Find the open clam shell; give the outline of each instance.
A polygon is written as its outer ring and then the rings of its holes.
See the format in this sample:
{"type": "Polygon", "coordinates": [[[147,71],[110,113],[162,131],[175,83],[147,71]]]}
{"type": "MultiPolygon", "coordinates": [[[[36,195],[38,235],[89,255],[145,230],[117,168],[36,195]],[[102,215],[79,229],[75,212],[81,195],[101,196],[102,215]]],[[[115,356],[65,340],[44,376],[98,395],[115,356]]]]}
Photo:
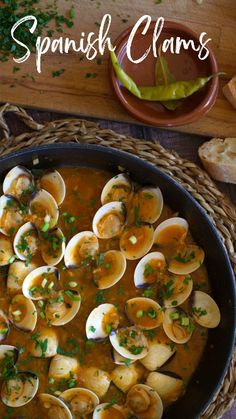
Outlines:
{"type": "Polygon", "coordinates": [[[143,329],[150,330],[158,327],[162,324],[163,320],[163,311],[160,305],[155,301],[149,298],[141,297],[137,297],[130,299],[126,302],[125,306],[126,314],[130,322],[143,329]]]}
{"type": "Polygon", "coordinates": [[[96,407],[99,403],[99,399],[97,395],[92,391],[85,388],[80,388],[79,387],[75,388],[69,389],[61,393],[60,397],[65,400],[69,407],[75,419],[79,419],[92,413],[96,407]]]}
{"type": "Polygon", "coordinates": [[[192,311],[194,319],[197,323],[204,327],[210,328],[214,328],[218,326],[220,322],[221,318],[220,310],[219,310],[218,306],[212,297],[206,293],[201,291],[194,291],[192,298],[192,311]]]}
{"type": "Polygon", "coordinates": [[[14,239],[13,245],[15,254],[17,255],[18,259],[26,261],[27,260],[28,261],[38,252],[39,248],[39,241],[37,229],[35,227],[31,222],[27,222],[27,223],[21,226],[17,232],[14,239]]]}
{"type": "Polygon", "coordinates": [[[63,178],[60,173],[56,170],[55,170],[45,173],[40,179],[40,187],[50,193],[53,197],[59,206],[62,204],[65,198],[66,194],[66,186],[63,178]]]}
{"type": "Polygon", "coordinates": [[[170,308],[181,305],[183,302],[187,300],[191,293],[193,288],[193,281],[190,275],[171,275],[173,276],[168,276],[164,283],[165,292],[163,294],[163,303],[164,307],[169,308],[170,308]]]}
{"type": "Polygon", "coordinates": [[[29,298],[33,300],[37,300],[54,296],[55,293],[58,286],[59,275],[59,271],[56,267],[52,266],[43,266],[38,268],[37,268],[28,274],[24,280],[22,287],[22,291],[25,297],[29,298]]]}
{"type": "Polygon", "coordinates": [[[31,172],[22,166],[16,166],[8,172],[8,173],[5,177],[3,184],[3,194],[9,194],[23,201],[25,197],[29,197],[29,195],[33,193],[35,189],[34,179],[31,172]]]}
{"type": "Polygon", "coordinates": [[[127,364],[129,365],[137,361],[134,359],[135,360],[128,359],[119,354],[113,347],[112,355],[113,361],[113,362],[118,365],[127,365],[127,364]]]}
{"type": "Polygon", "coordinates": [[[141,224],[137,226],[133,225],[129,226],[125,228],[121,236],[120,241],[120,249],[124,255],[128,260],[134,260],[139,259],[149,252],[153,244],[154,232],[152,225],[148,224],[141,224]]]}
{"type": "Polygon", "coordinates": [[[178,308],[167,308],[164,315],[163,328],[169,339],[178,344],[183,344],[189,341],[191,337],[194,330],[194,326],[191,319],[182,309],[178,308]]]}
{"type": "Polygon", "coordinates": [[[186,220],[180,217],[173,217],[168,219],[167,219],[158,225],[154,233],[154,243],[160,246],[176,246],[184,241],[187,235],[188,231],[188,224],[186,220]]]}
{"type": "Polygon", "coordinates": [[[125,419],[127,416],[125,411],[122,406],[120,406],[116,404],[111,405],[108,403],[101,403],[103,404],[99,404],[95,409],[93,413],[93,419],[109,419],[112,417],[116,419],[125,419]]]}
{"type": "Polygon", "coordinates": [[[142,358],[146,356],[148,352],[148,343],[146,338],[140,328],[136,326],[128,327],[121,328],[111,332],[109,336],[111,344],[116,351],[121,355],[126,358],[133,360],[137,360],[142,358]]]}
{"type": "Polygon", "coordinates": [[[7,317],[3,311],[3,310],[0,309],[0,344],[6,339],[9,333],[10,325],[9,327],[9,322],[7,317]]]}
{"type": "Polygon", "coordinates": [[[51,194],[45,190],[41,189],[34,194],[29,204],[29,211],[31,215],[32,221],[38,229],[43,231],[47,231],[55,227],[59,217],[59,212],[57,203],[51,194]]]}
{"type": "Polygon", "coordinates": [[[42,233],[40,237],[40,242],[41,254],[43,259],[45,263],[49,265],[54,266],[58,265],[60,263],[64,256],[65,250],[65,237],[61,229],[60,228],[56,228],[48,232],[42,233]]]}
{"type": "Polygon", "coordinates": [[[14,255],[12,244],[11,240],[7,237],[3,236],[0,232],[0,266],[5,266],[10,264],[11,262],[11,260],[14,255]]]}
{"type": "Polygon", "coordinates": [[[127,262],[126,264],[126,259],[122,252],[115,250],[110,250],[104,253],[103,262],[99,261],[98,265],[93,271],[93,278],[96,285],[99,289],[106,289],[111,287],[117,283],[123,276],[126,270],[127,262]]]}
{"type": "Polygon", "coordinates": [[[5,235],[8,236],[12,236],[19,228],[23,223],[24,218],[20,204],[18,200],[12,196],[8,195],[2,195],[0,198],[0,232],[5,235]]]}
{"type": "Polygon", "coordinates": [[[135,287],[140,288],[147,287],[157,282],[162,274],[165,268],[166,264],[165,257],[162,253],[158,252],[150,252],[140,260],[135,269],[134,276],[134,281],[135,287]]]}
{"type": "Polygon", "coordinates": [[[186,275],[190,274],[198,269],[202,264],[204,260],[205,254],[203,250],[199,247],[195,245],[185,245],[178,249],[175,255],[171,259],[169,263],[168,270],[170,272],[179,275],[186,275]]]}
{"type": "Polygon", "coordinates": [[[163,197],[161,191],[158,187],[149,187],[147,186],[140,189],[134,196],[131,204],[129,207],[129,214],[128,218],[130,223],[135,223],[135,220],[138,220],[140,222],[153,224],[158,220],[162,212],[163,206],[163,197]]]}
{"type": "Polygon", "coordinates": [[[163,406],[162,401],[158,393],[151,388],[147,385],[143,384],[137,384],[131,388],[127,395],[126,405],[130,410],[134,416],[140,419],[161,419],[163,412],[163,406]]]}
{"type": "Polygon", "coordinates": [[[94,216],[93,220],[92,225],[93,230],[96,236],[101,239],[109,239],[120,236],[121,233],[124,227],[126,216],[126,210],[124,205],[122,202],[114,201],[115,202],[110,202],[100,207],[94,216]]]}
{"type": "Polygon", "coordinates": [[[36,374],[29,372],[18,372],[14,378],[10,378],[7,382],[3,382],[1,392],[1,396],[2,402],[6,405],[10,407],[17,407],[24,406],[32,400],[36,394],[39,386],[39,380],[36,374]]]}
{"type": "Polygon", "coordinates": [[[98,240],[96,236],[93,232],[89,231],[84,231],[75,235],[68,243],[66,247],[64,258],[65,263],[66,267],[71,269],[80,267],[84,262],[94,258],[97,254],[99,250],[99,245],[98,240]]]}
{"type": "Polygon", "coordinates": [[[14,367],[18,359],[19,353],[19,351],[17,347],[10,345],[1,344],[0,347],[0,379],[4,379],[4,376],[5,372],[14,367]]]}
{"type": "Polygon", "coordinates": [[[169,375],[158,372],[152,372],[148,375],[146,383],[148,385],[154,390],[158,393],[162,400],[166,405],[175,401],[183,394],[184,388],[184,384],[182,379],[180,378],[176,378],[169,375]]]}
{"type": "Polygon", "coordinates": [[[73,416],[69,408],[65,402],[65,401],[60,398],[54,396],[50,394],[45,393],[41,393],[37,396],[40,401],[41,405],[41,411],[43,408],[43,418],[46,419],[50,419],[54,417],[60,419],[58,418],[69,419],[73,419],[73,416]]]}
{"type": "Polygon", "coordinates": [[[75,358],[63,355],[57,354],[52,358],[49,369],[49,377],[53,378],[56,380],[67,379],[71,377],[71,375],[76,376],[78,372],[79,368],[79,364],[77,360],[75,358]]]}
{"type": "Polygon", "coordinates": [[[37,321],[37,310],[33,302],[29,299],[23,295],[19,294],[14,296],[11,301],[9,307],[9,318],[13,325],[17,328],[23,331],[31,332],[35,329],[37,321]]]}
{"type": "Polygon", "coordinates": [[[78,292],[74,290],[66,290],[63,292],[58,293],[56,297],[52,299],[47,299],[45,310],[45,314],[49,324],[53,326],[62,326],[68,323],[73,320],[73,319],[77,314],[80,308],[81,304],[81,298],[78,292]]]}
{"type": "Polygon", "coordinates": [[[35,263],[31,262],[26,266],[26,263],[22,261],[16,261],[11,264],[10,264],[8,272],[7,281],[7,290],[9,294],[14,294],[23,292],[22,291],[22,285],[24,280],[27,275],[35,269],[38,267],[35,263]]]}
{"type": "Polygon", "coordinates": [[[106,204],[110,202],[118,201],[122,202],[126,204],[128,201],[132,193],[132,184],[130,180],[127,175],[123,174],[118,174],[109,180],[105,185],[102,191],[101,195],[101,199],[102,205],[106,204]]]}
{"type": "Polygon", "coordinates": [[[32,335],[31,340],[29,343],[28,349],[30,353],[33,357],[40,358],[47,358],[55,356],[57,354],[58,342],[58,336],[56,332],[53,328],[46,327],[41,329],[32,335]]]}
{"type": "Polygon", "coordinates": [[[106,338],[111,332],[113,330],[117,329],[119,322],[119,316],[116,307],[112,304],[105,303],[100,305],[94,309],[93,309],[88,318],[86,324],[86,335],[88,339],[99,339],[106,338]]]}

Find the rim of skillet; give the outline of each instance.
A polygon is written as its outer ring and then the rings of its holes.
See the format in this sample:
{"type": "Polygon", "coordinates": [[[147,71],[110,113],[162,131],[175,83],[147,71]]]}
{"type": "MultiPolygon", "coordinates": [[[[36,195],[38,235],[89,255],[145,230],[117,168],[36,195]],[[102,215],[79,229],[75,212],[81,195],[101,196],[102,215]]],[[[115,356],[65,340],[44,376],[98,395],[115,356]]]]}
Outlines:
{"type": "MultiPolygon", "coordinates": [[[[236,295],[235,276],[233,270],[227,251],[218,231],[214,225],[206,212],[203,208],[188,191],[169,175],[163,172],[154,165],[130,153],[113,148],[92,144],[68,143],[58,143],[56,144],[43,145],[32,147],[28,147],[5,155],[0,158],[0,183],[2,175],[14,165],[14,160],[18,159],[22,156],[31,158],[31,162],[37,156],[40,160],[40,155],[44,155],[48,152],[59,150],[67,151],[73,149],[89,152],[104,154],[108,157],[114,155],[123,161],[132,162],[138,167],[139,165],[139,170],[144,170],[155,173],[164,181],[171,183],[181,195],[193,205],[200,214],[200,217],[204,218],[207,224],[218,244],[225,260],[225,265],[224,269],[227,271],[228,279],[227,283],[231,285],[232,291],[231,296],[233,304],[232,310],[231,338],[229,341],[229,348],[227,360],[218,374],[218,379],[216,385],[207,398],[206,402],[202,403],[196,416],[192,416],[191,419],[197,419],[206,409],[209,406],[218,390],[219,390],[232,358],[236,335],[236,295]],[[3,165],[8,162],[12,163],[10,167],[4,168],[3,165]]],[[[99,168],[99,163],[97,166],[93,164],[89,166],[85,160],[84,164],[78,164],[78,167],[90,167],[99,168]]],[[[66,162],[58,166],[52,167],[76,167],[76,165],[69,164],[66,162]]],[[[187,386],[190,386],[196,372],[195,370],[187,386]]],[[[205,351],[207,346],[207,343],[201,358],[204,358],[205,351]]],[[[109,160],[107,160],[107,171],[110,172],[108,164],[109,160]]],[[[47,162],[50,163],[50,158],[47,156],[47,162]]],[[[130,173],[135,177],[135,171],[130,173]]],[[[52,160],[55,154],[52,154],[52,160]]]]}

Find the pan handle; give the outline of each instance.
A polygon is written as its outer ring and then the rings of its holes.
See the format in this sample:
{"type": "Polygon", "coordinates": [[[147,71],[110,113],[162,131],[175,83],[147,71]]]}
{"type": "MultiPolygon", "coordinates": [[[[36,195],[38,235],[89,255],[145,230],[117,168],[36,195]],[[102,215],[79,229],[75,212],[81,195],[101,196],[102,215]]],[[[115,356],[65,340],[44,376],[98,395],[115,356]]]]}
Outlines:
{"type": "Polygon", "coordinates": [[[19,119],[23,121],[25,125],[35,131],[38,131],[45,127],[44,126],[44,125],[38,123],[29,115],[26,112],[23,108],[12,105],[7,103],[0,107],[0,128],[2,129],[3,133],[3,137],[4,139],[9,141],[11,136],[11,133],[10,128],[6,121],[4,117],[5,114],[9,112],[14,113],[19,119]]]}

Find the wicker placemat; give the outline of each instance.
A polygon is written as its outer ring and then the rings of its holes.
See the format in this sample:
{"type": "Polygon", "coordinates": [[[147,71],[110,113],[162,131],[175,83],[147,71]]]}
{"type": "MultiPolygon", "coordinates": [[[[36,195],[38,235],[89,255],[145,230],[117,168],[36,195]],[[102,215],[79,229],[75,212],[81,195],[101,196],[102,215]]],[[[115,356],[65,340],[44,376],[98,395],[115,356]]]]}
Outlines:
{"type": "MultiPolygon", "coordinates": [[[[218,190],[216,186],[205,172],[199,167],[193,163],[183,159],[176,153],[165,149],[157,142],[150,142],[125,136],[108,129],[101,129],[96,123],[78,119],[67,119],[50,122],[44,125],[37,123],[21,108],[7,104],[0,108],[0,126],[2,129],[4,137],[0,143],[0,156],[26,147],[63,142],[75,142],[97,144],[107,147],[116,148],[136,155],[150,162],[155,165],[164,172],[170,175],[182,185],[185,189],[189,191],[202,206],[210,216],[213,222],[216,226],[224,242],[231,260],[234,271],[236,274],[236,210],[227,198],[218,190]],[[14,137],[10,135],[10,130],[4,118],[5,112],[12,112],[20,118],[33,131],[14,137]]],[[[201,419],[213,419],[221,417],[231,406],[236,398],[236,350],[219,392],[201,419]]]]}

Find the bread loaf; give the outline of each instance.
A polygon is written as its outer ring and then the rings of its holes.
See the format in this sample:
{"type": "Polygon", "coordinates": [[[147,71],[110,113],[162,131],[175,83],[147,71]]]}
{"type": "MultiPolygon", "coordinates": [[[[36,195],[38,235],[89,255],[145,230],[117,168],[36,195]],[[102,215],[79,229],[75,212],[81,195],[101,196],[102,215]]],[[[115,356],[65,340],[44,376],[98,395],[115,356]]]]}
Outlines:
{"type": "Polygon", "coordinates": [[[236,76],[234,76],[223,88],[223,92],[228,101],[230,102],[232,106],[236,109],[236,76]]]}
{"type": "Polygon", "coordinates": [[[223,139],[215,138],[205,143],[199,148],[198,153],[203,165],[212,178],[216,180],[228,183],[232,183],[236,184],[236,138],[229,138],[223,139]]]}

